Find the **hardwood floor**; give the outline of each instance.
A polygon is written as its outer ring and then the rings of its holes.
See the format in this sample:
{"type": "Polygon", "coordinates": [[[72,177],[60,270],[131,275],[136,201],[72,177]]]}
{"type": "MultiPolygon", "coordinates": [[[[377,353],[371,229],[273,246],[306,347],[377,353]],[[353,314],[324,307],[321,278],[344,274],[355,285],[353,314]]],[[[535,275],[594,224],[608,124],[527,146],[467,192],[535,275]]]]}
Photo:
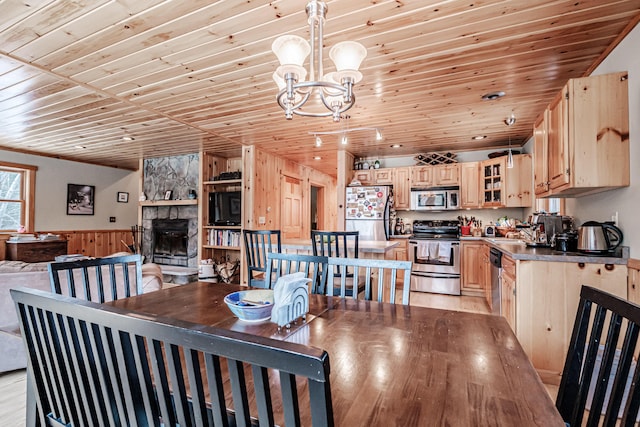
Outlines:
{"type": "MultiPolygon", "coordinates": [[[[15,427],[23,427],[25,423],[25,410],[26,370],[20,370],[0,375],[0,426],[15,427]]],[[[457,296],[442,295],[419,292],[411,292],[410,300],[411,305],[444,309],[489,314],[489,309],[484,299],[479,297],[457,296]]],[[[557,392],[557,385],[545,384],[552,399],[554,400],[557,392]]]]}
{"type": "Polygon", "coordinates": [[[25,396],[26,390],[26,370],[19,370],[0,374],[0,425],[8,427],[20,427],[25,426],[26,402],[25,396]]]}

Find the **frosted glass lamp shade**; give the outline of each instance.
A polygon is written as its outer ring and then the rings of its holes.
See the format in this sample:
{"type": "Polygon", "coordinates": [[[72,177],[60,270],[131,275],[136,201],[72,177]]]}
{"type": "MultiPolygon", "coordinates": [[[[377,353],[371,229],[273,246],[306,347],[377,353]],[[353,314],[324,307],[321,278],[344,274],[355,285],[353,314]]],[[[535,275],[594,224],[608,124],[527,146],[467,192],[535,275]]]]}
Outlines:
{"type": "Polygon", "coordinates": [[[308,42],[301,37],[294,35],[285,35],[277,38],[272,45],[272,50],[278,58],[281,65],[296,65],[301,67],[310,52],[310,46],[308,42]]]}
{"type": "Polygon", "coordinates": [[[277,85],[279,90],[281,90],[285,88],[286,86],[286,84],[283,78],[279,75],[277,71],[273,73],[272,77],[274,81],[277,85]]]}
{"type": "Polygon", "coordinates": [[[348,41],[338,43],[331,48],[329,55],[331,59],[334,63],[338,72],[347,71],[357,71],[367,54],[366,48],[360,43],[348,41]]]}

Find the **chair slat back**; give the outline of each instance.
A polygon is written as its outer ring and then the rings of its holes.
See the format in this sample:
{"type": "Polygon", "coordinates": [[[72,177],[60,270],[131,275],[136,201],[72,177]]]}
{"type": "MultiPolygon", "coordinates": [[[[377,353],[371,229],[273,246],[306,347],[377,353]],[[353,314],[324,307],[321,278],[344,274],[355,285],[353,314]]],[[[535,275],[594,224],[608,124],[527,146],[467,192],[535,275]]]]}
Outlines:
{"type": "MultiPolygon", "coordinates": [[[[312,241],[313,255],[319,256],[336,257],[344,257],[359,258],[359,231],[323,231],[313,230],[311,233],[312,241]]],[[[334,277],[340,277],[346,275],[351,278],[353,274],[348,268],[343,271],[343,266],[335,266],[334,277]]]]}
{"type": "MultiPolygon", "coordinates": [[[[365,300],[371,300],[374,287],[377,291],[377,300],[382,303],[385,289],[386,287],[390,293],[389,298],[390,303],[395,303],[397,281],[398,277],[398,272],[403,271],[402,290],[402,304],[408,305],[410,298],[410,276],[412,263],[408,261],[384,260],[356,258],[346,258],[328,257],[329,270],[327,281],[329,283],[335,283],[336,277],[333,266],[337,266],[345,268],[351,267],[353,272],[353,276],[352,280],[344,276],[338,278],[339,282],[340,296],[344,298],[349,295],[355,299],[358,298],[359,292],[352,288],[359,283],[359,279],[363,279],[364,283],[364,288],[363,295],[365,300]],[[352,289],[348,288],[351,285],[352,289]]],[[[328,286],[328,295],[334,295],[334,290],[332,286],[328,286]]]]}
{"type": "Polygon", "coordinates": [[[640,329],[640,306],[589,286],[582,286],[580,300],[556,401],[556,406],[563,418],[570,426],[625,425],[635,425],[640,407],[640,370],[634,358],[638,351],[638,337],[640,329]],[[582,422],[588,408],[588,416],[586,424],[582,422]],[[620,414],[623,420],[617,419],[620,414]]]}
{"type": "Polygon", "coordinates": [[[312,280],[311,285],[311,293],[318,294],[324,294],[326,291],[328,257],[299,254],[267,253],[267,268],[266,277],[271,279],[269,288],[273,288],[278,278],[281,276],[298,272],[304,272],[306,277],[312,280]]]}
{"type": "Polygon", "coordinates": [[[99,258],[62,262],[53,262],[48,265],[48,269],[52,292],[101,303],[108,301],[124,298],[143,293],[142,284],[142,257],[138,254],[122,256],[99,258]]]}
{"type": "Polygon", "coordinates": [[[22,336],[29,354],[28,369],[38,408],[40,424],[49,426],[70,425],[191,426],[268,425],[281,424],[292,425],[333,426],[333,416],[329,378],[330,370],[328,353],[320,349],[237,332],[152,316],[134,316],[125,310],[59,295],[24,288],[11,291],[19,317],[22,336]]]}
{"type": "Polygon", "coordinates": [[[245,246],[245,258],[247,266],[248,282],[248,286],[265,288],[269,286],[269,280],[266,279],[267,259],[267,254],[271,252],[281,253],[281,230],[250,230],[244,229],[243,235],[245,246]]]}

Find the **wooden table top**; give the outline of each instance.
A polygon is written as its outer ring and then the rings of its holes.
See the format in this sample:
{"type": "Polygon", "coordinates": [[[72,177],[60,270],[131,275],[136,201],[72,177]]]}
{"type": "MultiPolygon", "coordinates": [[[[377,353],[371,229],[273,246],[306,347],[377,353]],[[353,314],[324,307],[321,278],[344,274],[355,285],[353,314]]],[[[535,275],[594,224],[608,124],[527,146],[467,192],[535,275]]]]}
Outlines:
{"type": "Polygon", "coordinates": [[[300,322],[289,330],[278,331],[277,325],[269,322],[254,324],[240,321],[231,314],[223,300],[224,296],[243,287],[199,282],[106,303],[138,313],[150,314],[290,341],[325,349],[330,355],[332,397],[336,426],[407,426],[430,425],[471,426],[564,426],[563,422],[540,379],[504,318],[495,316],[314,295],[310,295],[310,311],[305,324],[300,322]]]}

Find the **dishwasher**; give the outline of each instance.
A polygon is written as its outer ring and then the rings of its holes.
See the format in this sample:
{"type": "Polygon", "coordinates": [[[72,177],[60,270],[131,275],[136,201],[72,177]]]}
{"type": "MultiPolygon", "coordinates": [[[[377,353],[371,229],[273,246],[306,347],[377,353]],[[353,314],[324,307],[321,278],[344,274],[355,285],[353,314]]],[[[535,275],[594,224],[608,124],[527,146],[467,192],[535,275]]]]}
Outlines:
{"type": "Polygon", "coordinates": [[[501,315],[501,291],[502,269],[501,263],[502,253],[498,250],[490,247],[490,254],[489,254],[491,269],[491,287],[492,309],[492,313],[496,315],[501,315]]]}

